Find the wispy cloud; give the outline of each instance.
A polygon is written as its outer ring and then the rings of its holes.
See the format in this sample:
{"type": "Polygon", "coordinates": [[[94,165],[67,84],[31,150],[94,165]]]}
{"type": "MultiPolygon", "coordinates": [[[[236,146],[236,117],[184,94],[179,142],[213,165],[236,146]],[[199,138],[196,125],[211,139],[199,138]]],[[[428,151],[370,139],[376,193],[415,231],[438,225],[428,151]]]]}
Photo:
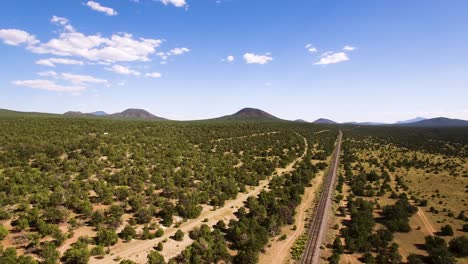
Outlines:
{"type": "Polygon", "coordinates": [[[46,59],[43,59],[36,61],[36,64],[51,67],[55,67],[57,63],[58,64],[75,65],[82,65],[85,63],[82,61],[69,59],[57,58],[50,58],[46,59]]]}
{"type": "Polygon", "coordinates": [[[158,72],[153,72],[151,73],[146,73],[145,75],[146,77],[155,78],[161,78],[162,76],[162,74],[158,72]]]}
{"type": "Polygon", "coordinates": [[[114,65],[110,68],[105,68],[108,70],[117,73],[117,74],[128,75],[140,76],[141,74],[140,72],[132,69],[128,67],[120,65],[114,65]]]}
{"type": "Polygon", "coordinates": [[[17,86],[18,86],[44,90],[62,92],[67,92],[78,93],[83,91],[86,90],[86,86],[74,85],[61,85],[54,82],[55,81],[40,79],[36,79],[34,80],[20,80],[14,81],[11,83],[17,86]]]}
{"type": "Polygon", "coordinates": [[[306,44],[305,47],[309,52],[314,53],[318,51],[316,47],[315,47],[311,44],[306,44]]]}
{"type": "Polygon", "coordinates": [[[118,14],[113,8],[107,7],[102,6],[100,3],[93,1],[89,1],[85,4],[93,10],[104,13],[109,16],[115,16],[118,14]]]}

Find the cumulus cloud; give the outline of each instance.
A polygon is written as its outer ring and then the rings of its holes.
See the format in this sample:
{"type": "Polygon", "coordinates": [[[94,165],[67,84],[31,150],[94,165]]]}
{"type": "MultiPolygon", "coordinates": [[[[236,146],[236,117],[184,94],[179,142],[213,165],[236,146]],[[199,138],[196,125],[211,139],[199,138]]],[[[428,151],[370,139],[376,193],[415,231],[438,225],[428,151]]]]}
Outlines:
{"type": "Polygon", "coordinates": [[[100,4],[100,3],[93,1],[89,1],[85,4],[93,10],[104,13],[109,16],[114,16],[118,14],[115,10],[109,7],[105,7],[100,4]]]}
{"type": "Polygon", "coordinates": [[[170,50],[169,54],[172,55],[181,55],[190,51],[191,50],[185,47],[181,47],[183,48],[175,48],[171,50],[170,50]]]}
{"type": "Polygon", "coordinates": [[[28,45],[33,45],[37,43],[39,43],[38,42],[34,36],[29,34],[28,32],[16,29],[0,29],[0,39],[2,39],[5,44],[10,45],[16,46],[20,44],[26,43],[28,45]]]}
{"type": "Polygon", "coordinates": [[[161,0],[161,2],[165,5],[171,4],[177,7],[183,7],[187,5],[186,1],[184,0],[161,0]]]}
{"type": "Polygon", "coordinates": [[[315,48],[312,44],[308,44],[304,47],[310,52],[313,53],[318,51],[317,48],[315,48]]]}
{"type": "MultiPolygon", "coordinates": [[[[15,29],[0,29],[0,39],[9,45],[18,45],[23,43],[27,43],[27,49],[38,54],[52,54],[58,56],[71,56],[83,58],[88,60],[106,63],[142,61],[150,61],[149,56],[156,53],[156,49],[161,45],[162,40],[145,38],[134,38],[132,34],[125,33],[113,34],[109,39],[98,34],[94,35],[86,35],[76,31],[70,24],[68,19],[60,17],[53,16],[51,22],[64,28],[57,38],[53,38],[44,43],[40,42],[27,32],[15,29]]],[[[186,48],[182,48],[180,51],[177,50],[173,52],[187,52],[186,48]]]]}
{"type": "Polygon", "coordinates": [[[352,51],[356,49],[356,47],[351,46],[347,45],[343,47],[343,50],[350,51],[352,51]]]}
{"type": "Polygon", "coordinates": [[[69,59],[57,58],[50,58],[46,59],[43,59],[36,61],[36,65],[37,64],[50,67],[55,67],[57,63],[58,64],[77,65],[82,65],[85,63],[82,61],[69,59]]]}
{"type": "Polygon", "coordinates": [[[148,77],[154,78],[158,78],[162,77],[162,74],[158,72],[153,72],[151,73],[146,73],[145,76],[148,77]]]}
{"type": "Polygon", "coordinates": [[[337,53],[331,52],[327,52],[325,53],[324,53],[319,61],[314,64],[319,65],[321,65],[334,64],[346,61],[350,60],[349,59],[346,53],[342,52],[335,52],[337,53]]]}
{"type": "Polygon", "coordinates": [[[231,55],[227,56],[226,60],[229,62],[233,62],[235,59],[235,57],[231,55]]]}
{"type": "Polygon", "coordinates": [[[128,75],[140,76],[141,74],[141,73],[137,71],[121,65],[114,65],[110,68],[107,68],[107,70],[117,73],[117,74],[128,75]]]}
{"type": "Polygon", "coordinates": [[[269,53],[268,53],[264,55],[259,55],[251,53],[245,53],[243,56],[243,57],[247,64],[266,64],[273,60],[273,58],[269,56],[269,53]]]}
{"type": "Polygon", "coordinates": [[[66,92],[78,93],[83,91],[86,90],[86,86],[74,85],[61,85],[54,82],[55,81],[40,79],[36,79],[34,80],[20,80],[14,81],[11,83],[17,86],[18,86],[31,88],[51,91],[66,92]]]}
{"type": "Polygon", "coordinates": [[[66,32],[59,35],[59,38],[55,38],[45,43],[29,48],[32,52],[42,54],[52,54],[60,56],[73,56],[82,57],[94,61],[114,62],[125,61],[149,61],[148,56],[156,52],[156,48],[161,44],[161,40],[140,38],[135,40],[132,35],[126,33],[113,35],[109,38],[105,38],[98,35],[87,35],[77,32],[66,32]]]}

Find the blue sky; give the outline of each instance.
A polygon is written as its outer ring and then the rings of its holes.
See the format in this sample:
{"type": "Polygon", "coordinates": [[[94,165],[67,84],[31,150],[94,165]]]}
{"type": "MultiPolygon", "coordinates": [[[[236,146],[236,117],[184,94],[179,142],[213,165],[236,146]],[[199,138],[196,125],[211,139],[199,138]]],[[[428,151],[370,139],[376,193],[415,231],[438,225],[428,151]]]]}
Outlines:
{"type": "Polygon", "coordinates": [[[100,110],[111,113],[130,108],[144,108],[159,116],[182,120],[214,117],[232,113],[244,107],[258,107],[286,120],[301,118],[311,121],[322,116],[339,121],[378,121],[391,122],[421,116],[427,117],[446,116],[468,120],[468,1],[414,0],[353,1],[345,0],[300,0],[294,1],[238,0],[133,0],[59,1],[16,0],[3,2],[0,11],[0,108],[59,113],[71,110],[90,112],[100,110]]]}

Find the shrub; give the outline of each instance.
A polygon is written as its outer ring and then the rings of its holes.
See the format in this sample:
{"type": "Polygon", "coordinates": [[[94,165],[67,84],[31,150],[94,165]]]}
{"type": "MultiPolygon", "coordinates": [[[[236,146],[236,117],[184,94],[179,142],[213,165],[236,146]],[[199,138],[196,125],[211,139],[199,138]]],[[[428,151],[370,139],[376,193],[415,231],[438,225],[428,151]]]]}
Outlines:
{"type": "Polygon", "coordinates": [[[461,236],[456,238],[455,238],[450,241],[449,244],[450,251],[456,255],[458,257],[467,257],[468,255],[468,238],[465,236],[461,236]]]}
{"type": "Polygon", "coordinates": [[[441,234],[444,236],[453,236],[454,233],[452,227],[450,225],[446,225],[441,227],[441,234]]]}
{"type": "Polygon", "coordinates": [[[184,233],[184,232],[179,229],[178,229],[173,237],[174,240],[178,241],[182,241],[185,234],[184,233]]]}

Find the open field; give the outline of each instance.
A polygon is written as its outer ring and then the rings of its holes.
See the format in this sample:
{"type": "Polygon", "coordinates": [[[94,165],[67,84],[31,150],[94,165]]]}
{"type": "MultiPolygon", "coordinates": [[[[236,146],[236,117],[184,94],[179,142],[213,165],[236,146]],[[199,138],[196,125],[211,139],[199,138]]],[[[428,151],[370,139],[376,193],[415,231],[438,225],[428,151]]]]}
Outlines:
{"type": "MultiPolygon", "coordinates": [[[[370,136],[363,136],[367,131],[361,134],[353,130],[354,137],[349,137],[346,145],[349,153],[345,159],[349,160],[341,172],[348,178],[342,190],[343,197],[358,197],[375,204],[371,215],[375,224],[368,232],[374,233],[381,229],[387,229],[391,221],[385,219],[385,211],[401,200],[401,195],[406,194],[410,199],[408,203],[419,206],[407,216],[408,230],[404,226],[399,227],[402,231],[393,232],[392,243],[398,244],[398,252],[403,261],[412,254],[425,258],[431,258],[424,246],[426,236],[442,236],[441,230],[443,226],[450,225],[453,231],[452,235],[441,237],[448,243],[455,237],[467,236],[462,230],[467,220],[459,217],[463,212],[468,210],[466,202],[466,189],[468,185],[466,147],[453,148],[459,143],[448,141],[438,141],[443,146],[438,150],[429,151],[421,146],[412,146],[398,141],[394,138],[390,139],[382,135],[375,137],[375,133],[370,136]],[[360,185],[360,180],[368,178],[360,185]],[[452,152],[455,148],[460,152],[452,152]]],[[[365,262],[362,253],[351,253],[346,249],[349,247],[343,237],[343,231],[353,223],[348,211],[344,217],[340,212],[336,213],[335,223],[342,232],[338,232],[330,225],[329,234],[330,239],[337,237],[342,240],[345,250],[340,259],[340,263],[358,263],[365,262]]],[[[332,246],[323,251],[324,260],[330,258],[336,249],[332,246]]],[[[339,206],[346,208],[348,203],[339,202],[339,206]]],[[[458,258],[459,263],[464,263],[467,258],[458,258]]],[[[374,252],[373,257],[379,257],[374,252]]],[[[334,243],[331,239],[330,245],[334,243]]]]}

